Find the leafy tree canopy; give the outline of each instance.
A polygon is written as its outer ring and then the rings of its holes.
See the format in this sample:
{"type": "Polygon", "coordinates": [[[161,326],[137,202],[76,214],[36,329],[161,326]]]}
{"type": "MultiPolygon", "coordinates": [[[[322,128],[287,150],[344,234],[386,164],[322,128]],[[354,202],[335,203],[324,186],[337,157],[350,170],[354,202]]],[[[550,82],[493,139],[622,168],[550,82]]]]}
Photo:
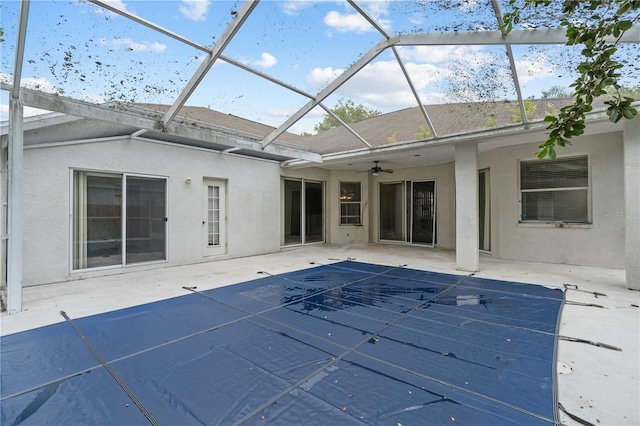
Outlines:
{"type": "Polygon", "coordinates": [[[542,90],[542,99],[551,98],[566,98],[571,97],[571,92],[567,88],[562,86],[555,85],[546,90],[542,90]]]}
{"type": "MultiPolygon", "coordinates": [[[[360,104],[356,105],[352,100],[339,99],[337,104],[330,110],[345,123],[356,122],[383,114],[377,110],[370,109],[360,104]]],[[[329,114],[325,114],[322,122],[319,123],[314,126],[314,131],[318,133],[339,126],[341,123],[329,114]]]]}
{"type": "MultiPolygon", "coordinates": [[[[582,62],[577,66],[578,78],[570,86],[574,92],[574,103],[562,108],[557,115],[549,115],[544,120],[549,123],[547,128],[551,130],[548,140],[541,144],[537,153],[538,158],[556,158],[556,145],[564,147],[572,137],[583,134],[585,127],[585,114],[591,111],[594,99],[609,94],[604,102],[608,105],[607,113],[611,122],[617,122],[623,118],[632,119],[637,115],[637,111],[632,105],[634,97],[622,92],[618,82],[619,70],[625,66],[613,57],[617,50],[617,46],[624,33],[640,20],[640,0],[582,0],[562,0],[562,12],[566,18],[561,24],[566,29],[567,45],[582,45],[582,62]]],[[[508,33],[520,20],[520,11],[527,8],[552,5],[552,0],[525,0],[521,6],[517,6],[518,0],[509,0],[513,11],[504,15],[504,28],[508,33]]]]}

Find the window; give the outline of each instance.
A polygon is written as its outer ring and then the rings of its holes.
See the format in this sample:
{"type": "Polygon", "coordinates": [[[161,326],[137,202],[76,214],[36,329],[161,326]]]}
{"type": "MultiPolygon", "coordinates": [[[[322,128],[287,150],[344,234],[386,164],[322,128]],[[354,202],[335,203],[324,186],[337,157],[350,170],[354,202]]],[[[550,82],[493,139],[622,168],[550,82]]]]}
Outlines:
{"type": "Polygon", "coordinates": [[[589,223],[589,190],[588,159],[586,155],[580,157],[550,160],[523,161],[520,165],[521,197],[521,221],[529,221],[563,222],[572,223],[589,223]]]}
{"type": "Polygon", "coordinates": [[[77,270],[92,268],[113,266],[166,259],[166,179],[117,174],[73,171],[73,189],[73,262],[72,269],[77,270]]]}
{"type": "Polygon", "coordinates": [[[361,225],[361,182],[340,182],[340,225],[361,225]]]}

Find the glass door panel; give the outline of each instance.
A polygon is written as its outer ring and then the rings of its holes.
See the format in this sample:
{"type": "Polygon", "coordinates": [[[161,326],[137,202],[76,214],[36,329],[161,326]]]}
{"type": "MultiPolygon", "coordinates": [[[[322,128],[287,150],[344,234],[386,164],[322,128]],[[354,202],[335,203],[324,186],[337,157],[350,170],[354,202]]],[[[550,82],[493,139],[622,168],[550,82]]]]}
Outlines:
{"type": "Polygon", "coordinates": [[[160,179],[133,177],[126,177],[126,199],[127,209],[126,232],[126,264],[140,262],[162,260],[166,260],[166,179],[160,179]]]}
{"type": "Polygon", "coordinates": [[[479,172],[479,249],[487,252],[491,250],[491,215],[490,202],[491,198],[490,193],[490,174],[489,169],[484,169],[479,172]]]}
{"type": "Polygon", "coordinates": [[[302,234],[301,230],[302,224],[302,182],[294,180],[284,180],[284,244],[286,245],[302,243],[302,234]]]}
{"type": "Polygon", "coordinates": [[[324,203],[323,184],[319,182],[304,182],[305,190],[305,243],[320,242],[324,241],[324,203]]]}
{"type": "Polygon", "coordinates": [[[403,194],[404,183],[380,183],[380,240],[403,241],[404,239],[403,213],[404,209],[403,194]]]}
{"type": "Polygon", "coordinates": [[[412,200],[411,227],[411,243],[433,245],[435,240],[435,181],[425,181],[423,182],[412,182],[412,191],[411,196],[412,200]]]}
{"type": "Polygon", "coordinates": [[[74,177],[75,190],[74,195],[74,224],[73,269],[81,269],[117,265],[122,264],[122,176],[91,175],[86,172],[76,171],[74,177]]]}

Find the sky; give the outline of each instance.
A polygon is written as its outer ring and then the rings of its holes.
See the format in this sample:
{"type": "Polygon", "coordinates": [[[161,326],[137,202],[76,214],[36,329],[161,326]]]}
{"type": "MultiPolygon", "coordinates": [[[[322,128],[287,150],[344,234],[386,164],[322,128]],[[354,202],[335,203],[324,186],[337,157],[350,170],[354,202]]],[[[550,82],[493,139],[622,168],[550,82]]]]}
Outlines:
{"type": "MultiPolygon", "coordinates": [[[[31,2],[22,78],[22,86],[96,103],[111,101],[172,104],[206,56],[204,52],[84,1],[36,0],[31,2]]],[[[281,81],[313,96],[384,38],[346,1],[262,0],[223,52],[225,56],[281,81]]],[[[515,93],[504,47],[479,46],[398,47],[398,52],[423,104],[469,101],[515,99],[515,93]]],[[[187,105],[203,106],[277,127],[310,99],[222,61],[217,61],[187,101],[187,105]]],[[[358,3],[390,34],[449,31],[496,30],[497,25],[488,0],[421,0],[417,1],[363,1],[358,3]]],[[[244,3],[240,1],[178,0],[170,1],[114,0],[109,3],[208,48],[213,46],[244,3]]],[[[416,101],[392,51],[387,49],[323,103],[331,108],[341,99],[348,99],[383,113],[416,106],[416,101]]],[[[568,87],[575,77],[570,69],[577,55],[551,46],[541,47],[514,47],[519,80],[525,97],[540,97],[542,91],[554,85],[568,87]]],[[[12,82],[19,1],[4,0],[1,7],[3,36],[0,81],[12,82]]],[[[313,126],[322,120],[324,110],[317,108],[289,129],[294,133],[313,132],[313,126]]],[[[7,120],[7,93],[2,91],[0,119],[7,120]]],[[[35,112],[25,108],[25,116],[35,112]]]]}

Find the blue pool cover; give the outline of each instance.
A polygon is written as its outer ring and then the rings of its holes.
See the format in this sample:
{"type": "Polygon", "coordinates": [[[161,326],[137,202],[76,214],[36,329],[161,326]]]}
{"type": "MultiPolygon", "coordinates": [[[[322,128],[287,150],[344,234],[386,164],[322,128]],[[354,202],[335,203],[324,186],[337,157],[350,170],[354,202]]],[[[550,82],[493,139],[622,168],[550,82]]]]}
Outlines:
{"type": "Polygon", "coordinates": [[[147,424],[178,425],[250,424],[315,425],[370,424],[399,425],[446,425],[558,424],[555,378],[556,332],[564,298],[562,291],[541,286],[347,261],[279,275],[268,275],[249,282],[201,292],[195,288],[180,297],[57,324],[1,338],[1,425],[83,424],[122,425],[147,424]]]}

